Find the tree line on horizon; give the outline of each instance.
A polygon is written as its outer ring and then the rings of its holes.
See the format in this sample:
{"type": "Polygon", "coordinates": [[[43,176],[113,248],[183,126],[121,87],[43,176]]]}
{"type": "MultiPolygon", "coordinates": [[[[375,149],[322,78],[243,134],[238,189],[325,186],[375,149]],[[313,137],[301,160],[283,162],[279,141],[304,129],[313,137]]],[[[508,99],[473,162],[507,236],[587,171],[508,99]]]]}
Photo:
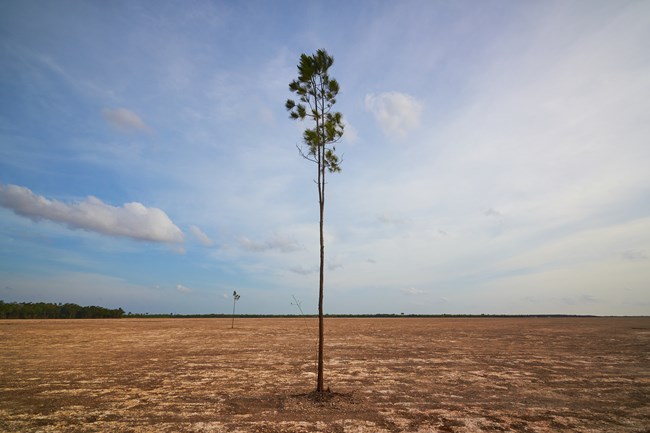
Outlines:
{"type": "Polygon", "coordinates": [[[124,312],[122,308],[114,309],[110,309],[98,306],[82,306],[72,303],[52,303],[38,302],[34,303],[30,302],[16,302],[6,303],[0,299],[0,319],[73,319],[96,318],[120,318],[124,316],[124,312]]]}
{"type": "MultiPolygon", "coordinates": [[[[491,314],[480,313],[478,314],[450,313],[425,313],[415,314],[393,313],[359,313],[355,314],[331,313],[327,313],[323,316],[329,319],[343,318],[358,318],[362,319],[385,318],[411,318],[415,319],[430,318],[452,319],[461,318],[531,318],[579,318],[602,317],[619,317],[617,316],[602,316],[579,314],[491,314]]],[[[181,319],[193,318],[202,319],[231,319],[233,316],[229,313],[198,313],[194,314],[170,313],[129,313],[124,316],[126,318],[135,318],[139,319],[144,318],[158,319],[162,318],[181,319]]],[[[318,314],[266,313],[250,313],[246,314],[235,314],[236,318],[246,319],[267,318],[271,319],[278,318],[319,318],[318,314]]]]}

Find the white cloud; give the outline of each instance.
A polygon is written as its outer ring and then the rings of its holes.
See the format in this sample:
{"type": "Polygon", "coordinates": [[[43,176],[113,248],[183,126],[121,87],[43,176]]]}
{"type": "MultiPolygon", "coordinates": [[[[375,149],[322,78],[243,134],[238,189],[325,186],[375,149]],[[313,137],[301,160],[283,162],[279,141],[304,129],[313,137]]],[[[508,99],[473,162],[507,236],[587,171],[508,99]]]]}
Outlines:
{"type": "Polygon", "coordinates": [[[181,284],[176,285],[176,289],[179,293],[183,293],[188,294],[193,292],[193,290],[192,289],[181,284]]]}
{"type": "Polygon", "coordinates": [[[113,127],[123,132],[138,132],[136,131],[148,132],[152,129],[147,125],[144,122],[138,115],[127,109],[123,108],[116,109],[106,109],[101,112],[105,120],[113,127]]]}
{"type": "Polygon", "coordinates": [[[206,246],[210,246],[214,245],[214,241],[197,226],[193,225],[191,226],[190,227],[190,231],[194,236],[202,245],[206,246]]]}
{"type": "Polygon", "coordinates": [[[404,288],[400,290],[403,293],[407,295],[420,295],[428,293],[424,291],[423,290],[412,287],[408,288],[404,288]]]}
{"type": "Polygon", "coordinates": [[[365,98],[365,108],[373,114],[380,127],[385,134],[391,137],[401,139],[405,138],[409,131],[418,126],[420,122],[420,118],[422,111],[422,104],[415,98],[407,94],[396,92],[390,92],[377,95],[371,94],[367,94],[365,98]]]}
{"type": "Polygon", "coordinates": [[[273,250],[277,250],[284,253],[294,252],[302,249],[302,247],[297,240],[291,237],[276,235],[270,239],[263,241],[254,241],[247,237],[243,237],[239,238],[239,243],[245,250],[255,252],[263,252],[273,250]]]}
{"type": "Polygon", "coordinates": [[[105,204],[98,198],[89,195],[83,202],[68,204],[55,200],[50,200],[42,196],[37,195],[27,188],[15,185],[0,185],[0,205],[12,210],[17,214],[38,221],[43,219],[65,224],[70,228],[87,230],[113,236],[127,237],[139,240],[161,242],[180,243],[184,241],[184,236],[181,230],[169,219],[165,212],[157,208],[148,208],[137,202],[126,203],[121,207],[116,207],[105,204]]]}
{"type": "Polygon", "coordinates": [[[358,133],[355,127],[351,124],[344,118],[343,117],[342,123],[343,121],[344,129],[344,136],[345,141],[353,145],[357,143],[358,141],[358,133]]]}
{"type": "Polygon", "coordinates": [[[304,267],[300,265],[296,265],[288,269],[292,272],[301,275],[308,275],[314,273],[318,271],[318,268],[313,268],[309,269],[304,267]]]}

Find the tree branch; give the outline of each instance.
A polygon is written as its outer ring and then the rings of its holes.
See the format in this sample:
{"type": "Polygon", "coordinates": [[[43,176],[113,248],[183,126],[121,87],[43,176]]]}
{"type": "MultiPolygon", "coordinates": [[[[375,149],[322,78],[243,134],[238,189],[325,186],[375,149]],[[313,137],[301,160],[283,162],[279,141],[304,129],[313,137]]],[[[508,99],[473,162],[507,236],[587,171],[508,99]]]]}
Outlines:
{"type": "Polygon", "coordinates": [[[310,156],[306,155],[298,144],[296,144],[296,148],[298,149],[300,155],[305,159],[312,162],[317,163],[318,163],[318,161],[309,157],[310,156]]]}

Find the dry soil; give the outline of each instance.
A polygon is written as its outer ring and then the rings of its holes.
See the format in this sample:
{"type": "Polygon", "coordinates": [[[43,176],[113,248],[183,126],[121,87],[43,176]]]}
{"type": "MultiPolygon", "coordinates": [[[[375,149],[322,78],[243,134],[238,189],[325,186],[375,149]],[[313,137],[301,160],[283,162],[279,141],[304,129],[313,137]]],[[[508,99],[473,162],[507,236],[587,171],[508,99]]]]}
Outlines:
{"type": "Polygon", "coordinates": [[[319,401],[308,394],[315,387],[316,320],[298,319],[236,319],[235,328],[225,319],[0,320],[0,432],[475,432],[650,432],[650,318],[620,318],[326,319],[326,384],[333,392],[319,401]]]}

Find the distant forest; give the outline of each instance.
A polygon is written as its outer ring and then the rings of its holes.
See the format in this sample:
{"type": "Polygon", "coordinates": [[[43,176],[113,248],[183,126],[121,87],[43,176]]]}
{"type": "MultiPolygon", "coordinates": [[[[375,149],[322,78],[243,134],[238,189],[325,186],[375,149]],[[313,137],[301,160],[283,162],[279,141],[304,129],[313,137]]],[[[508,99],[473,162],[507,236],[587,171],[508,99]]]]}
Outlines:
{"type": "Polygon", "coordinates": [[[10,303],[6,303],[0,299],[0,319],[73,319],[96,318],[120,318],[124,316],[124,312],[121,308],[115,309],[109,309],[97,306],[82,306],[72,303],[61,304],[37,302],[39,303],[18,303],[14,302],[10,303]]]}

